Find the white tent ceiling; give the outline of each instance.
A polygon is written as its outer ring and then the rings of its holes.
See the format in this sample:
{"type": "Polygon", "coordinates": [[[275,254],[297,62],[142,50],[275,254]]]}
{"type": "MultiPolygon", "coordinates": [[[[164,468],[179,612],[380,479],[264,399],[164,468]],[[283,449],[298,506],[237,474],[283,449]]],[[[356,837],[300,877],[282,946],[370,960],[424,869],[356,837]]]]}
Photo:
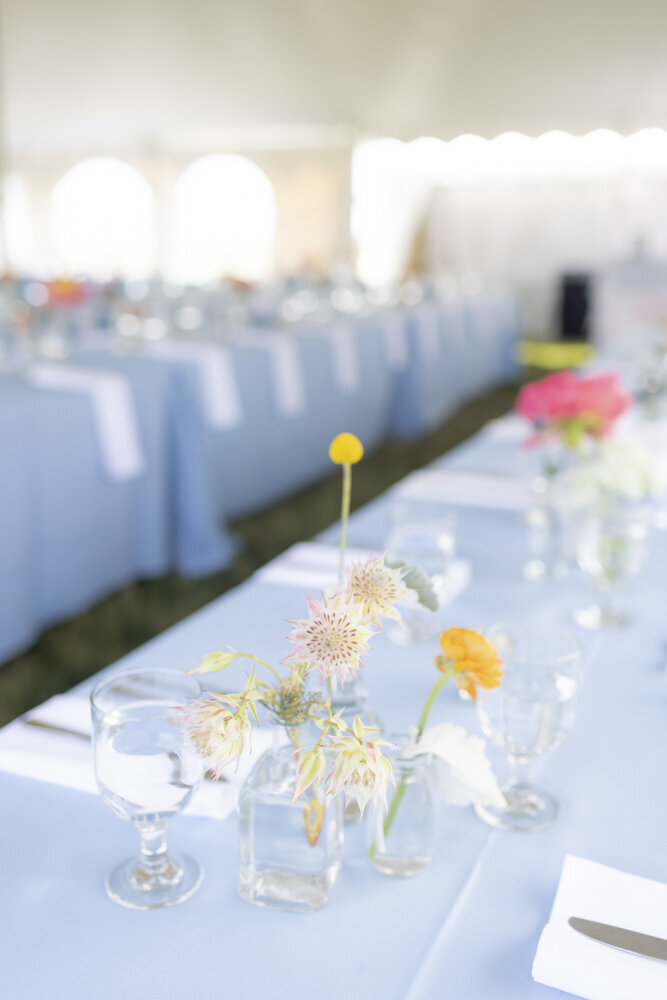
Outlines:
{"type": "Polygon", "coordinates": [[[509,129],[534,134],[557,128],[580,134],[602,126],[628,133],[644,126],[667,126],[667,5],[661,0],[394,0],[98,0],[3,0],[3,60],[6,138],[10,157],[69,150],[104,151],[169,147],[202,130],[291,125],[348,125],[359,131],[410,138],[424,133],[449,138],[468,131],[490,137],[509,129]]]}

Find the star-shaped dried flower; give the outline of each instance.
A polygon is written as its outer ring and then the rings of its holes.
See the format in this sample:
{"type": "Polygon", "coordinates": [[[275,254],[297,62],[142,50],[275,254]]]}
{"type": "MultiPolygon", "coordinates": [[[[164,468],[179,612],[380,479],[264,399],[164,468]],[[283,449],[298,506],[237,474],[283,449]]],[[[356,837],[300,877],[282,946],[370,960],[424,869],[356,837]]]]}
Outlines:
{"type": "Polygon", "coordinates": [[[383,557],[373,560],[371,556],[366,563],[353,563],[348,574],[346,591],[354,603],[359,606],[363,615],[370,619],[392,618],[400,623],[402,617],[394,605],[404,597],[407,591],[402,579],[403,573],[402,569],[393,569],[386,565],[383,557]]]}
{"type": "Polygon", "coordinates": [[[290,621],[294,628],[287,638],[296,645],[289,659],[304,665],[306,672],[315,669],[319,670],[323,679],[337,677],[342,683],[352,678],[361,665],[361,656],[368,650],[368,641],[373,631],[361,615],[358,606],[353,604],[344,593],[330,598],[324,596],[321,602],[308,598],[309,618],[290,621]]]}

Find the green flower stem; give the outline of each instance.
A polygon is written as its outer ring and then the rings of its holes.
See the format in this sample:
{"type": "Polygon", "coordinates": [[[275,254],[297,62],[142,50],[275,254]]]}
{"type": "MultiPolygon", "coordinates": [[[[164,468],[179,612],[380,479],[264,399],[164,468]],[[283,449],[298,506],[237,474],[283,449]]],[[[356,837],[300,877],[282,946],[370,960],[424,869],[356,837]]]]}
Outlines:
{"type": "Polygon", "coordinates": [[[292,727],[288,727],[287,731],[294,748],[297,752],[300,748],[298,737],[298,729],[297,725],[292,727]]]}
{"type": "Polygon", "coordinates": [[[243,658],[247,658],[252,660],[264,666],[279,680],[281,679],[278,671],[274,668],[269,663],[262,659],[252,654],[238,653],[237,656],[243,658]]]}
{"type": "Polygon", "coordinates": [[[428,716],[439,692],[444,685],[454,674],[454,667],[453,664],[445,670],[432,689],[425,704],[417,724],[417,730],[416,743],[421,738],[428,716]]]}
{"type": "Polygon", "coordinates": [[[342,467],[343,471],[343,484],[341,510],[340,553],[339,558],[338,581],[338,585],[342,586],[344,575],[344,560],[346,547],[347,525],[350,510],[351,492],[351,463],[344,463],[342,467]]]}
{"type": "MultiPolygon", "coordinates": [[[[426,701],[418,722],[415,742],[418,743],[422,735],[426,722],[438,694],[444,685],[454,675],[454,667],[453,662],[435,683],[426,701]]],[[[390,803],[383,825],[383,834],[386,839],[395,820],[398,810],[407,790],[406,778],[402,778],[397,787],[390,803]]],[[[377,852],[377,846],[374,839],[369,848],[369,856],[372,861],[377,852]]]]}
{"type": "MultiPolygon", "coordinates": [[[[399,783],[393,796],[386,816],[383,825],[383,833],[386,838],[394,822],[398,809],[407,790],[407,784],[404,777],[399,783]]],[[[376,843],[374,839],[369,848],[369,856],[371,860],[375,857],[377,850],[376,843]]]]}

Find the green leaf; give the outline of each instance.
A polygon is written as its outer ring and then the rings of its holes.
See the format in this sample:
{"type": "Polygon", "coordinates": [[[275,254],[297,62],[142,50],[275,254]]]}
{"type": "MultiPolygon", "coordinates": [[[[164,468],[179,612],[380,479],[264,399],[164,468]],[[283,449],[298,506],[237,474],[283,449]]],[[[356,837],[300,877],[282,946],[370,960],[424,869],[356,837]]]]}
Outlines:
{"type": "Polygon", "coordinates": [[[432,612],[436,612],[439,607],[438,599],[430,579],[424,571],[417,566],[407,564],[397,560],[390,561],[386,559],[386,564],[391,568],[398,568],[404,570],[402,580],[405,586],[416,593],[419,602],[423,607],[432,612]]]}

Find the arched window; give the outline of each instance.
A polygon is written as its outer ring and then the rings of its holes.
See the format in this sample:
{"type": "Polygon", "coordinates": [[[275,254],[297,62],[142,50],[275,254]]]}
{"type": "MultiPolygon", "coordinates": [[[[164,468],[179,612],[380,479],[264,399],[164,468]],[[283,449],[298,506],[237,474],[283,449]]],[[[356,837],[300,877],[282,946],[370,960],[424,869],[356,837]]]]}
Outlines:
{"type": "Polygon", "coordinates": [[[80,274],[101,280],[117,275],[135,278],[145,277],[154,272],[156,261],[156,229],[155,202],[151,187],[137,170],[120,160],[101,157],[84,160],[67,171],[54,187],[50,201],[50,222],[55,270],[71,274],[80,274]]]}
{"type": "Polygon", "coordinates": [[[275,229],[275,203],[272,185],[261,169],[245,157],[229,154],[211,154],[194,161],[179,177],[174,188],[173,201],[169,277],[173,280],[186,283],[202,283],[216,280],[225,275],[248,280],[267,278],[272,270],[275,229]]]}
{"type": "Polygon", "coordinates": [[[4,217],[4,237],[5,265],[11,270],[28,272],[35,269],[34,250],[34,239],[31,198],[25,180],[17,174],[8,174],[4,181],[3,197],[4,217]]]}

